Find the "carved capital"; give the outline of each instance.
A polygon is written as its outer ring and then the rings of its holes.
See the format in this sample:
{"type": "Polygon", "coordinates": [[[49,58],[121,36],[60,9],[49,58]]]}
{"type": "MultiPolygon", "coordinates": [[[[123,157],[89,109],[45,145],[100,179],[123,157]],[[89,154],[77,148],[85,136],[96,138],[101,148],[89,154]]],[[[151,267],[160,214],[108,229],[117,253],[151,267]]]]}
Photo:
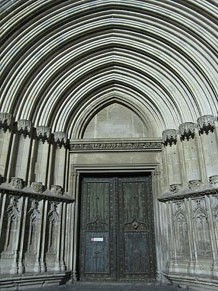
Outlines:
{"type": "Polygon", "coordinates": [[[189,185],[189,189],[193,190],[197,190],[202,184],[201,180],[190,180],[188,184],[189,185]]]}
{"type": "Polygon", "coordinates": [[[17,127],[18,131],[19,134],[23,134],[25,138],[28,135],[30,135],[32,131],[32,124],[30,120],[21,119],[23,120],[19,120],[17,123],[17,127]]]}
{"type": "Polygon", "coordinates": [[[176,144],[177,140],[177,130],[175,129],[167,129],[169,130],[164,130],[162,133],[162,137],[163,143],[166,147],[169,143],[170,147],[172,144],[176,144]]]}
{"type": "Polygon", "coordinates": [[[201,134],[205,133],[208,134],[210,130],[212,132],[214,131],[216,118],[212,115],[205,115],[203,116],[202,116],[197,119],[199,132],[201,134]]]}
{"type": "Polygon", "coordinates": [[[51,132],[50,127],[44,126],[37,126],[36,129],[36,135],[38,139],[43,141],[43,144],[46,140],[49,141],[50,139],[51,132]]]}
{"type": "Polygon", "coordinates": [[[38,193],[42,193],[43,192],[43,188],[44,188],[41,182],[32,182],[31,184],[31,188],[34,189],[32,190],[38,193]]]}
{"type": "Polygon", "coordinates": [[[61,147],[62,145],[66,146],[68,141],[67,134],[67,133],[59,131],[58,132],[54,132],[54,143],[60,146],[61,147]]]}
{"type": "Polygon", "coordinates": [[[183,140],[187,139],[188,141],[190,138],[194,138],[195,133],[195,129],[197,126],[198,125],[192,122],[184,122],[186,123],[182,123],[179,127],[179,132],[181,136],[182,141],[183,140]]]}
{"type": "Polygon", "coordinates": [[[10,186],[16,189],[22,189],[23,187],[23,183],[24,185],[23,179],[15,177],[12,177],[11,179],[10,186]]]}
{"type": "Polygon", "coordinates": [[[54,195],[62,196],[63,194],[63,188],[61,186],[57,185],[52,185],[51,188],[51,192],[55,194],[54,195]]]}
{"type": "Polygon", "coordinates": [[[12,128],[13,122],[13,118],[12,114],[8,113],[0,113],[0,129],[2,128],[5,133],[7,130],[11,130],[12,128]]]}
{"type": "Polygon", "coordinates": [[[181,184],[171,184],[170,187],[170,191],[174,193],[174,194],[177,193],[178,193],[182,186],[181,184]]]}
{"type": "Polygon", "coordinates": [[[212,175],[214,176],[210,176],[209,179],[210,184],[215,185],[217,186],[218,184],[218,175],[212,175]]]}

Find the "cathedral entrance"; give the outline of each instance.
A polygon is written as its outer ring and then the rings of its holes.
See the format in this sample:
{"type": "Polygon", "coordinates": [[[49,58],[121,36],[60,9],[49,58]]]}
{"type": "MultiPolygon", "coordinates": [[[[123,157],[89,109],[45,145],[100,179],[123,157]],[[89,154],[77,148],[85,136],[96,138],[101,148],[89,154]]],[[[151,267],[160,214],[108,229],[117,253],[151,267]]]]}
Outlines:
{"type": "Polygon", "coordinates": [[[79,247],[79,272],[80,280],[109,280],[113,281],[118,280],[152,280],[155,276],[155,246],[154,237],[152,192],[151,183],[151,175],[134,174],[134,176],[126,175],[116,175],[88,176],[83,176],[81,180],[80,236],[79,247]]]}

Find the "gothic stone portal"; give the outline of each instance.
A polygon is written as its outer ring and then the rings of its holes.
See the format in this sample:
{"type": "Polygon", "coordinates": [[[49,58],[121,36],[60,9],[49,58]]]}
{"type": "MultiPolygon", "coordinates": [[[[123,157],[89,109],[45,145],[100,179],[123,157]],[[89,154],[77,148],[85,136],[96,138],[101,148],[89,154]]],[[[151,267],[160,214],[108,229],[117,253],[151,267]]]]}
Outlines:
{"type": "Polygon", "coordinates": [[[144,280],[148,281],[154,279],[155,275],[155,260],[153,214],[151,183],[151,176],[136,176],[102,176],[97,178],[90,176],[83,176],[81,183],[81,197],[79,259],[79,275],[81,280],[144,280]]]}

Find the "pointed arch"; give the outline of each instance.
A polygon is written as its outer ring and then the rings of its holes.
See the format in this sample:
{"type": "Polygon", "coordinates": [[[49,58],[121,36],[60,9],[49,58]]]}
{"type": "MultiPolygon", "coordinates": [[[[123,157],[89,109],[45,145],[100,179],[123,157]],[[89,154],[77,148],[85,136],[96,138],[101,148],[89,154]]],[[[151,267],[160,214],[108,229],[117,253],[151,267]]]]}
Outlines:
{"type": "Polygon", "coordinates": [[[144,126],[148,136],[153,136],[155,130],[152,126],[151,122],[150,121],[138,104],[134,103],[127,97],[126,98],[122,96],[114,96],[114,94],[110,94],[107,96],[102,96],[102,98],[97,98],[93,100],[90,103],[88,102],[85,104],[83,110],[80,111],[80,115],[76,118],[76,121],[74,125],[71,125],[72,130],[71,135],[72,139],[81,139],[84,137],[84,133],[88,125],[94,116],[107,107],[113,104],[118,104],[125,107],[131,111],[139,118],[144,126]]]}

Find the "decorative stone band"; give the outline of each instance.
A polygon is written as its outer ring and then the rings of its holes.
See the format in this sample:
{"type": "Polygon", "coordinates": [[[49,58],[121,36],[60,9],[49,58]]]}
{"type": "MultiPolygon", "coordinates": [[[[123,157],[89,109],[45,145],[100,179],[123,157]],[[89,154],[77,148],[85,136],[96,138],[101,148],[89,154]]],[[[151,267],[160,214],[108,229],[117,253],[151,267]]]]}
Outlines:
{"type": "Polygon", "coordinates": [[[109,142],[72,142],[71,140],[70,147],[70,151],[75,152],[85,152],[102,151],[106,152],[115,151],[122,151],[126,152],[131,151],[161,151],[162,147],[162,143],[161,142],[153,141],[142,142],[138,141],[124,142],[113,142],[115,143],[109,142]]]}
{"type": "Polygon", "coordinates": [[[210,130],[212,132],[214,131],[216,118],[212,115],[206,115],[202,116],[197,119],[198,125],[199,133],[202,134],[205,132],[207,134],[208,134],[210,130]]]}
{"type": "Polygon", "coordinates": [[[21,197],[27,197],[33,202],[31,207],[33,208],[34,206],[33,204],[35,201],[48,200],[50,204],[52,201],[59,202],[73,203],[75,200],[67,193],[62,194],[64,195],[59,195],[55,194],[55,196],[51,191],[51,190],[43,192],[35,191],[32,187],[30,188],[25,187],[22,189],[18,189],[14,188],[10,185],[8,185],[4,184],[0,185],[0,192],[5,194],[9,196],[8,197],[12,198],[11,203],[12,205],[13,203],[13,199],[18,199],[21,197]]]}
{"type": "Polygon", "coordinates": [[[67,133],[59,131],[58,132],[54,132],[53,137],[54,135],[54,143],[60,146],[61,148],[61,146],[65,146],[65,148],[68,144],[68,142],[67,133]]]}
{"type": "Polygon", "coordinates": [[[218,191],[218,187],[210,187],[206,189],[201,188],[203,189],[199,190],[200,189],[184,192],[176,193],[172,193],[172,195],[165,195],[157,199],[161,202],[173,201],[180,200],[186,198],[192,198],[203,197],[206,195],[211,196],[209,195],[216,196],[217,198],[218,191]]]}
{"type": "Polygon", "coordinates": [[[43,141],[43,144],[46,140],[48,141],[50,140],[51,132],[50,127],[44,126],[37,126],[36,129],[36,136],[38,139],[43,141]]]}
{"type": "Polygon", "coordinates": [[[162,133],[162,137],[163,143],[166,147],[168,145],[172,146],[172,144],[176,144],[177,140],[177,130],[175,129],[166,129],[168,130],[164,130],[162,133]]]}
{"type": "Polygon", "coordinates": [[[25,138],[28,134],[30,137],[32,130],[32,124],[30,120],[29,120],[21,119],[23,120],[19,120],[17,123],[17,127],[18,133],[24,135],[25,138]]]}
{"type": "Polygon", "coordinates": [[[6,130],[11,130],[13,125],[13,118],[12,114],[8,113],[0,113],[0,129],[3,129],[4,132],[8,131],[6,130]]]}
{"type": "Polygon", "coordinates": [[[182,123],[179,127],[179,133],[181,136],[181,140],[185,140],[185,139],[189,140],[190,138],[194,138],[195,133],[195,129],[197,126],[198,125],[192,122],[184,122],[186,123],[182,123]]]}

